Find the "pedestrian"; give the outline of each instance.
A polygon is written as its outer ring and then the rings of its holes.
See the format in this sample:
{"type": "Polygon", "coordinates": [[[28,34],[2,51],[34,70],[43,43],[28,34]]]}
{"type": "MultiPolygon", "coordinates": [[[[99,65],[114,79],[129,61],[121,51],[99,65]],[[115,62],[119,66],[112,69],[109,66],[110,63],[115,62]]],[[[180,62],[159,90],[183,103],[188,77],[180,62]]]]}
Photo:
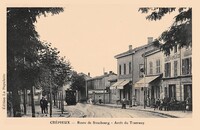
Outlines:
{"type": "Polygon", "coordinates": [[[124,97],[122,100],[122,109],[126,109],[126,101],[124,97]]]}
{"type": "Polygon", "coordinates": [[[160,107],[159,109],[161,102],[159,98],[156,100],[156,101],[154,109],[155,111],[156,108],[160,110],[160,107]]]}
{"type": "Polygon", "coordinates": [[[43,96],[42,99],[40,101],[41,112],[42,114],[46,112],[45,111],[44,100],[45,100],[43,96]]]}
{"type": "Polygon", "coordinates": [[[89,104],[93,104],[92,99],[90,96],[89,100],[89,104]]]}
{"type": "Polygon", "coordinates": [[[192,101],[190,97],[188,96],[185,101],[186,103],[186,109],[187,111],[192,110],[191,105],[192,107],[192,101]]]}
{"type": "Polygon", "coordinates": [[[45,114],[48,114],[48,102],[46,98],[44,100],[44,110],[45,114]]]}

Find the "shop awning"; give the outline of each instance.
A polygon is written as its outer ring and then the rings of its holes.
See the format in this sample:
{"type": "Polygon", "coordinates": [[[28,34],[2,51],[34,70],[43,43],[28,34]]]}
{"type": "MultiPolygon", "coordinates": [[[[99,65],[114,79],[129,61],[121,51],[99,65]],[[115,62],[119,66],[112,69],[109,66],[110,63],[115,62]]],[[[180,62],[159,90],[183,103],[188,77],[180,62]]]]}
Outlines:
{"type": "Polygon", "coordinates": [[[141,79],[137,82],[134,84],[134,86],[137,90],[138,89],[142,87],[149,87],[149,83],[150,83],[154,80],[158,78],[160,76],[148,76],[150,77],[145,77],[141,79]]]}
{"type": "Polygon", "coordinates": [[[116,83],[111,86],[110,85],[110,89],[123,89],[123,85],[124,86],[130,82],[130,80],[126,79],[122,80],[120,80],[116,82],[116,83]]]}
{"type": "Polygon", "coordinates": [[[131,80],[125,80],[120,84],[119,84],[118,88],[123,89],[123,86],[127,85],[130,81],[131,80]]]}

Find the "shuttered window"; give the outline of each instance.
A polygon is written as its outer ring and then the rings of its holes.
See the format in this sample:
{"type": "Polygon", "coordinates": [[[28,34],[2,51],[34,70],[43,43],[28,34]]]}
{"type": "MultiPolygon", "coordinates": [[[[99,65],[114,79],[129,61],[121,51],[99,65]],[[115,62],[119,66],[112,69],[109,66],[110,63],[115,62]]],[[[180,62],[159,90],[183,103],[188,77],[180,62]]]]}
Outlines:
{"type": "Polygon", "coordinates": [[[160,72],[160,60],[158,60],[160,59],[156,60],[156,73],[159,74],[160,72]]]}
{"type": "Polygon", "coordinates": [[[178,62],[176,61],[174,61],[174,77],[177,77],[178,73],[177,69],[178,65],[178,62]]]}
{"type": "Polygon", "coordinates": [[[171,63],[165,63],[165,77],[171,77],[171,63]]]}
{"type": "Polygon", "coordinates": [[[122,69],[120,64],[119,67],[119,75],[121,75],[121,69],[122,69]]]}
{"type": "Polygon", "coordinates": [[[185,58],[187,59],[183,59],[182,62],[182,75],[188,75],[192,74],[192,58],[185,58]]]}
{"type": "Polygon", "coordinates": [[[150,66],[149,74],[153,74],[153,62],[149,62],[149,68],[150,66]]]}

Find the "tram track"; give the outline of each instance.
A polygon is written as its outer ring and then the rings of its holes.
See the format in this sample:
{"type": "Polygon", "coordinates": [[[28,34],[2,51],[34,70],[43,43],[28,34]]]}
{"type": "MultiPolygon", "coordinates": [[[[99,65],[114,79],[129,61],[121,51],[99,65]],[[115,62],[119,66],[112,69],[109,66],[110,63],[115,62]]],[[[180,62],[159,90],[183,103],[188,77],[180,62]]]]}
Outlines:
{"type": "Polygon", "coordinates": [[[135,110],[128,109],[114,108],[101,106],[89,104],[83,104],[77,103],[77,105],[69,106],[65,106],[66,111],[69,113],[69,118],[139,118],[143,117],[148,118],[166,118],[169,116],[165,115],[162,115],[158,113],[150,112],[135,110]]]}

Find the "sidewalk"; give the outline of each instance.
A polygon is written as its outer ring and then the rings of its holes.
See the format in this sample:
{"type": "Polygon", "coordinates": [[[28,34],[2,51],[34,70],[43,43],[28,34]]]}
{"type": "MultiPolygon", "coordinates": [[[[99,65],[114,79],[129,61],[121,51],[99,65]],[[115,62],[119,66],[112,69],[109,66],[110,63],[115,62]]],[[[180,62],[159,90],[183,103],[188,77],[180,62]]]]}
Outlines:
{"type": "MultiPolygon", "coordinates": [[[[67,112],[65,110],[63,114],[62,114],[60,109],[56,108],[58,107],[53,106],[52,109],[52,117],[68,117],[71,115],[67,112]]],[[[50,118],[50,113],[49,115],[50,108],[48,108],[48,114],[43,114],[41,113],[41,109],[39,105],[35,105],[35,117],[38,118],[38,117],[41,118],[50,118]]],[[[22,115],[22,117],[32,117],[32,113],[31,106],[27,106],[27,114],[25,115],[22,115]]],[[[21,113],[23,114],[23,112],[21,113]]]]}
{"type": "MultiPolygon", "coordinates": [[[[129,107],[129,105],[126,105],[127,110],[128,109],[142,111],[150,112],[155,113],[161,114],[167,116],[174,118],[192,118],[192,112],[190,111],[184,111],[186,112],[182,111],[171,111],[157,110],[159,109],[154,110],[154,108],[146,107],[145,110],[143,106],[137,106],[129,107]]],[[[121,105],[113,104],[95,104],[101,106],[105,106],[115,108],[121,108],[121,105]]]]}

